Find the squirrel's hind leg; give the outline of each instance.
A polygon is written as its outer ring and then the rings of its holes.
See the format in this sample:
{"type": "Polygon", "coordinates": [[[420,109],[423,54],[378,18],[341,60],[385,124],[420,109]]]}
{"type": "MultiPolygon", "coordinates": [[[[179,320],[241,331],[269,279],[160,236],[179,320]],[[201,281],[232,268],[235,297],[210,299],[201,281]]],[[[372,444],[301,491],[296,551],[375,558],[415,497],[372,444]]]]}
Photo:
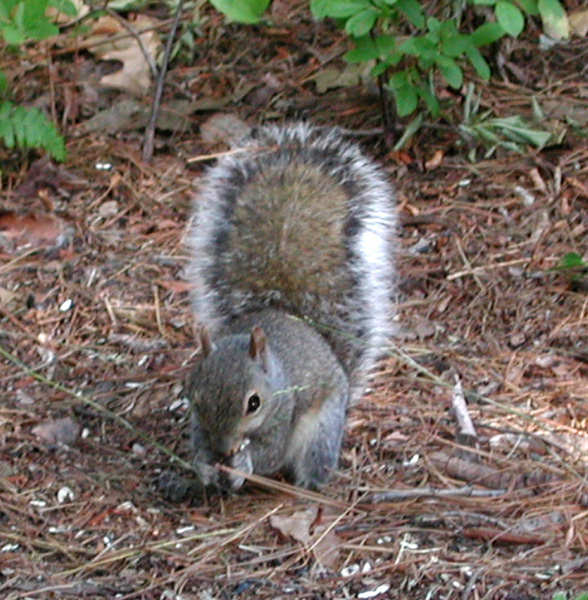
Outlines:
{"type": "Polygon", "coordinates": [[[287,479],[297,486],[313,490],[318,489],[331,475],[333,471],[337,468],[346,418],[347,392],[343,395],[339,390],[331,399],[326,399],[318,412],[312,411],[302,416],[298,422],[292,436],[284,472],[287,479]]]}

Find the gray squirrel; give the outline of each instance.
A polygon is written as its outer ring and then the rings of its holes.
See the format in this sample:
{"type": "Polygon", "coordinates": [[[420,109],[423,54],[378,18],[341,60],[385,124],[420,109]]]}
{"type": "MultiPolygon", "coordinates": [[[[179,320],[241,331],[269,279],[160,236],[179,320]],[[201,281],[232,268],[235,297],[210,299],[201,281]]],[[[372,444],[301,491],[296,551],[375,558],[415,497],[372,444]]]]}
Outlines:
{"type": "Polygon", "coordinates": [[[336,130],[297,124],[259,127],[205,173],[197,198],[189,238],[192,253],[186,276],[194,288],[192,301],[201,346],[186,387],[191,404],[194,463],[203,486],[237,489],[245,482],[241,476],[220,474],[215,464],[222,463],[247,474],[274,475],[281,472],[294,485],[316,490],[337,466],[348,405],[362,396],[368,377],[391,337],[395,286],[393,239],[395,232],[395,195],[382,170],[336,130]]]}

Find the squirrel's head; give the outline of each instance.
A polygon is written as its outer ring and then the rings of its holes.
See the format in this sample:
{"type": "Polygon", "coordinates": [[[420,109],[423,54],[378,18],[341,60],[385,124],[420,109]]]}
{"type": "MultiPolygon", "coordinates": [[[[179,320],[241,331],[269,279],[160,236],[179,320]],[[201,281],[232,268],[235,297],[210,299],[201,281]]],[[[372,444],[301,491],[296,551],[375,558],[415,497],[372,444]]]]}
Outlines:
{"type": "Polygon", "coordinates": [[[213,343],[209,331],[203,327],[199,331],[200,352],[188,385],[188,391],[192,406],[201,428],[208,434],[212,451],[219,456],[226,457],[238,452],[246,440],[255,439],[262,440],[281,420],[283,413],[289,418],[288,395],[278,391],[283,389],[281,372],[272,356],[266,333],[260,326],[254,326],[249,334],[235,335],[221,338],[217,344],[213,343]]]}

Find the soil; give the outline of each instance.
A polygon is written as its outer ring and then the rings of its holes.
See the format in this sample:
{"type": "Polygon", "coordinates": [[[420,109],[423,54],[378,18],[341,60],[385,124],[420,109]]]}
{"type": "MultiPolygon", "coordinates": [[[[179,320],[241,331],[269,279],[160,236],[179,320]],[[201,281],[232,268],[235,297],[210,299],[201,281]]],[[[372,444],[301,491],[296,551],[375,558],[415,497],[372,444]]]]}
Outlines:
{"type": "MultiPolygon", "coordinates": [[[[407,123],[399,119],[384,136],[377,88],[370,82],[318,91],[315,77],[329,67],[343,70],[347,38],[331,24],[312,21],[303,2],[275,2],[272,26],[227,25],[212,9],[204,11],[191,58],[184,49],[170,65],[163,103],[186,99],[198,106],[169,129],[157,129],[153,160],[142,160],[143,127],[88,127],[90,118],[132,96],[97,86],[103,66],[86,51],[70,52],[51,44],[29,48],[27,58],[5,53],[0,68],[10,73],[17,101],[52,108],[67,137],[68,158],[62,166],[2,148],[0,207],[0,596],[6,600],[48,598],[189,599],[246,598],[411,598],[525,600],[588,592],[588,305],[586,265],[560,269],[570,252],[588,261],[587,37],[539,51],[539,29],[531,27],[520,39],[487,51],[497,76],[487,85],[468,75],[481,91],[481,111],[532,118],[534,103],[548,108],[543,123],[563,134],[541,151],[525,145],[521,154],[499,147],[493,152],[458,134],[466,93],[442,91],[446,124],[422,126],[402,150],[390,150],[407,123]],[[190,460],[186,435],[188,412],[182,388],[196,347],[184,270],[189,256],[184,243],[194,189],[203,170],[226,145],[216,140],[215,131],[238,126],[237,118],[250,124],[300,119],[345,129],[383,165],[398,190],[399,336],[362,402],[351,409],[338,474],[319,495],[262,481],[229,498],[212,498],[203,504],[167,502],[158,489],[157,478],[174,464],[169,452],[190,460]]],[[[152,94],[136,99],[140,120],[150,113],[152,94]]]]}

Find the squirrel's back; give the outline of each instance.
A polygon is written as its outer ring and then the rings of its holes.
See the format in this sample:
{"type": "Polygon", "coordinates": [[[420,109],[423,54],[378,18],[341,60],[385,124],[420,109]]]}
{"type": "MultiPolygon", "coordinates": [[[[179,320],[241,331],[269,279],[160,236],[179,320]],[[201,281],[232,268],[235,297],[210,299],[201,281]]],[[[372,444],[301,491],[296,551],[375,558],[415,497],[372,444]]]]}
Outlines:
{"type": "Polygon", "coordinates": [[[393,260],[393,236],[395,232],[394,194],[381,169],[354,144],[347,141],[335,130],[323,130],[301,123],[283,127],[260,127],[208,171],[203,180],[197,200],[190,240],[193,252],[188,276],[194,286],[193,305],[197,321],[214,332],[226,330],[234,318],[270,307],[308,319],[329,342],[347,370],[356,393],[391,335],[395,284],[393,260]]]}

